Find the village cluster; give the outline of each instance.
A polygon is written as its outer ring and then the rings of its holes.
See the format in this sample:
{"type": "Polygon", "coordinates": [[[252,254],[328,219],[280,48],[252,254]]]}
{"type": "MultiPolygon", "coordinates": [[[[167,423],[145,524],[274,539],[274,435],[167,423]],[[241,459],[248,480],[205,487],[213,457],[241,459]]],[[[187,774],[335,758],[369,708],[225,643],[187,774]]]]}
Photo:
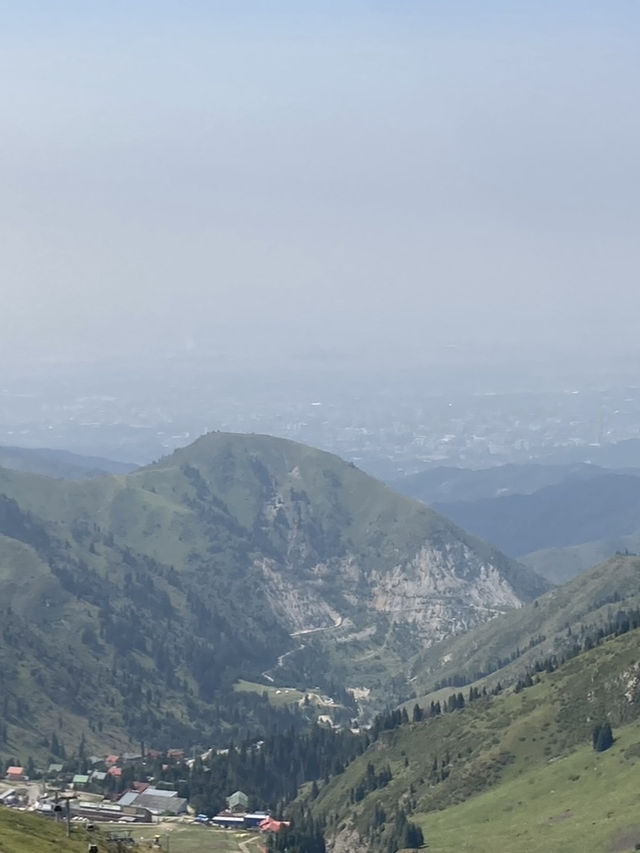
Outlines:
{"type": "MultiPolygon", "coordinates": [[[[104,757],[90,756],[87,763],[94,768],[87,774],[67,773],[63,764],[51,763],[42,783],[32,783],[23,766],[8,766],[4,779],[9,786],[0,795],[0,805],[31,810],[49,818],[64,819],[68,807],[70,821],[130,823],[155,823],[166,819],[191,820],[201,824],[217,827],[277,832],[289,823],[277,820],[267,811],[249,811],[249,798],[243,791],[235,791],[226,798],[227,808],[211,818],[205,814],[196,814],[185,798],[178,796],[178,791],[166,783],[153,784],[149,781],[133,781],[124,791],[119,783],[127,765],[132,766],[143,760],[141,753],[126,753],[104,757]],[[110,796],[93,792],[109,783],[109,777],[116,783],[110,796]]],[[[184,760],[184,750],[170,749],[165,754],[149,749],[144,758],[174,762],[184,760]]],[[[163,769],[168,769],[169,763],[162,765],[163,769]]]]}

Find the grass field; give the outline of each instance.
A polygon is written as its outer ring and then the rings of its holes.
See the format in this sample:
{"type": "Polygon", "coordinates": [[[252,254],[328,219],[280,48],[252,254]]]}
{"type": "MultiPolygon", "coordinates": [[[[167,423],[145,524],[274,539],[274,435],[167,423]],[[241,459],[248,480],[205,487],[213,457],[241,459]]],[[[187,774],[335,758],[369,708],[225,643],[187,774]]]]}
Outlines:
{"type": "Polygon", "coordinates": [[[257,833],[241,832],[191,825],[174,824],[167,828],[155,825],[148,825],[131,828],[130,833],[139,843],[141,849],[145,850],[156,834],[160,835],[161,849],[167,853],[221,853],[260,853],[261,847],[260,843],[261,838],[257,833]]]}
{"type": "Polygon", "coordinates": [[[257,683],[244,680],[240,680],[233,685],[236,692],[249,692],[266,693],[271,704],[277,707],[283,707],[287,705],[297,704],[304,699],[305,694],[294,688],[282,687],[257,683]]]}

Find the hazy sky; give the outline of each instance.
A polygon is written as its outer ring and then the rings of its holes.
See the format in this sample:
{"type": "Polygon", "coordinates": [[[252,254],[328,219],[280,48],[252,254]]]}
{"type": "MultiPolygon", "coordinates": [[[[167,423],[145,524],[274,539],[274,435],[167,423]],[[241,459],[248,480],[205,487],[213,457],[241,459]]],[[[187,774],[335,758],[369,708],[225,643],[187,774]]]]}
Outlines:
{"type": "Polygon", "coordinates": [[[0,332],[2,352],[84,356],[208,349],[274,356],[395,352],[401,360],[434,345],[466,339],[491,345],[503,338],[554,347],[561,339],[588,350],[604,334],[615,348],[637,338],[640,112],[638,108],[640,12],[637,2],[468,2],[424,0],[305,2],[114,0],[107,2],[0,2],[2,301],[0,332]]]}

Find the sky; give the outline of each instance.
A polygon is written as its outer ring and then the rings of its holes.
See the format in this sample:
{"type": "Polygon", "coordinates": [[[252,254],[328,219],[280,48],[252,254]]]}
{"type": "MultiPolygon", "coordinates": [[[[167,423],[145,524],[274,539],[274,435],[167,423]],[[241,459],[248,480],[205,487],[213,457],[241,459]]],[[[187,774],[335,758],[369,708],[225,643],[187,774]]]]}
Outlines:
{"type": "Polygon", "coordinates": [[[176,353],[257,363],[289,364],[310,359],[369,365],[426,361],[450,350],[538,353],[619,354],[637,347],[640,112],[638,108],[640,6],[635,2],[470,2],[414,0],[321,2],[112,0],[108,2],[0,2],[0,234],[3,264],[0,351],[6,365],[29,358],[42,361],[157,358],[176,353]]]}

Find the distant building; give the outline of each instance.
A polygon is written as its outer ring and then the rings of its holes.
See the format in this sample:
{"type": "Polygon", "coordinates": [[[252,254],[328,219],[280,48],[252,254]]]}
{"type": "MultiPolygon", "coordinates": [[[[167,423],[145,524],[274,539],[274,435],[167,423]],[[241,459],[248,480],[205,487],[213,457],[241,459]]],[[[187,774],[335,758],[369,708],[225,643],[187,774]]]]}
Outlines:
{"type": "Polygon", "coordinates": [[[264,832],[279,832],[282,828],[290,826],[290,821],[279,821],[269,816],[259,824],[260,830],[264,832]]]}
{"type": "Polygon", "coordinates": [[[243,791],[236,791],[226,798],[227,805],[229,812],[244,812],[248,808],[249,798],[243,791]]]}
{"type": "Polygon", "coordinates": [[[184,749],[176,749],[174,748],[167,750],[167,758],[174,761],[178,761],[184,758],[184,749]]]}
{"type": "Polygon", "coordinates": [[[72,777],[72,782],[74,789],[82,788],[86,786],[89,782],[90,778],[88,775],[81,774],[77,774],[72,777]]]}
{"type": "Polygon", "coordinates": [[[224,812],[226,813],[221,813],[215,816],[211,819],[211,824],[225,828],[244,828],[244,817],[240,815],[236,815],[224,812]]]}
{"type": "Polygon", "coordinates": [[[169,814],[174,815],[184,814],[187,810],[187,799],[177,797],[177,791],[173,790],[169,791],[148,786],[144,791],[132,790],[126,792],[116,803],[121,807],[134,807],[138,809],[144,809],[155,815],[169,814]]]}
{"type": "Polygon", "coordinates": [[[23,767],[19,766],[9,766],[5,777],[8,782],[23,782],[28,781],[28,778],[23,767]]]}

